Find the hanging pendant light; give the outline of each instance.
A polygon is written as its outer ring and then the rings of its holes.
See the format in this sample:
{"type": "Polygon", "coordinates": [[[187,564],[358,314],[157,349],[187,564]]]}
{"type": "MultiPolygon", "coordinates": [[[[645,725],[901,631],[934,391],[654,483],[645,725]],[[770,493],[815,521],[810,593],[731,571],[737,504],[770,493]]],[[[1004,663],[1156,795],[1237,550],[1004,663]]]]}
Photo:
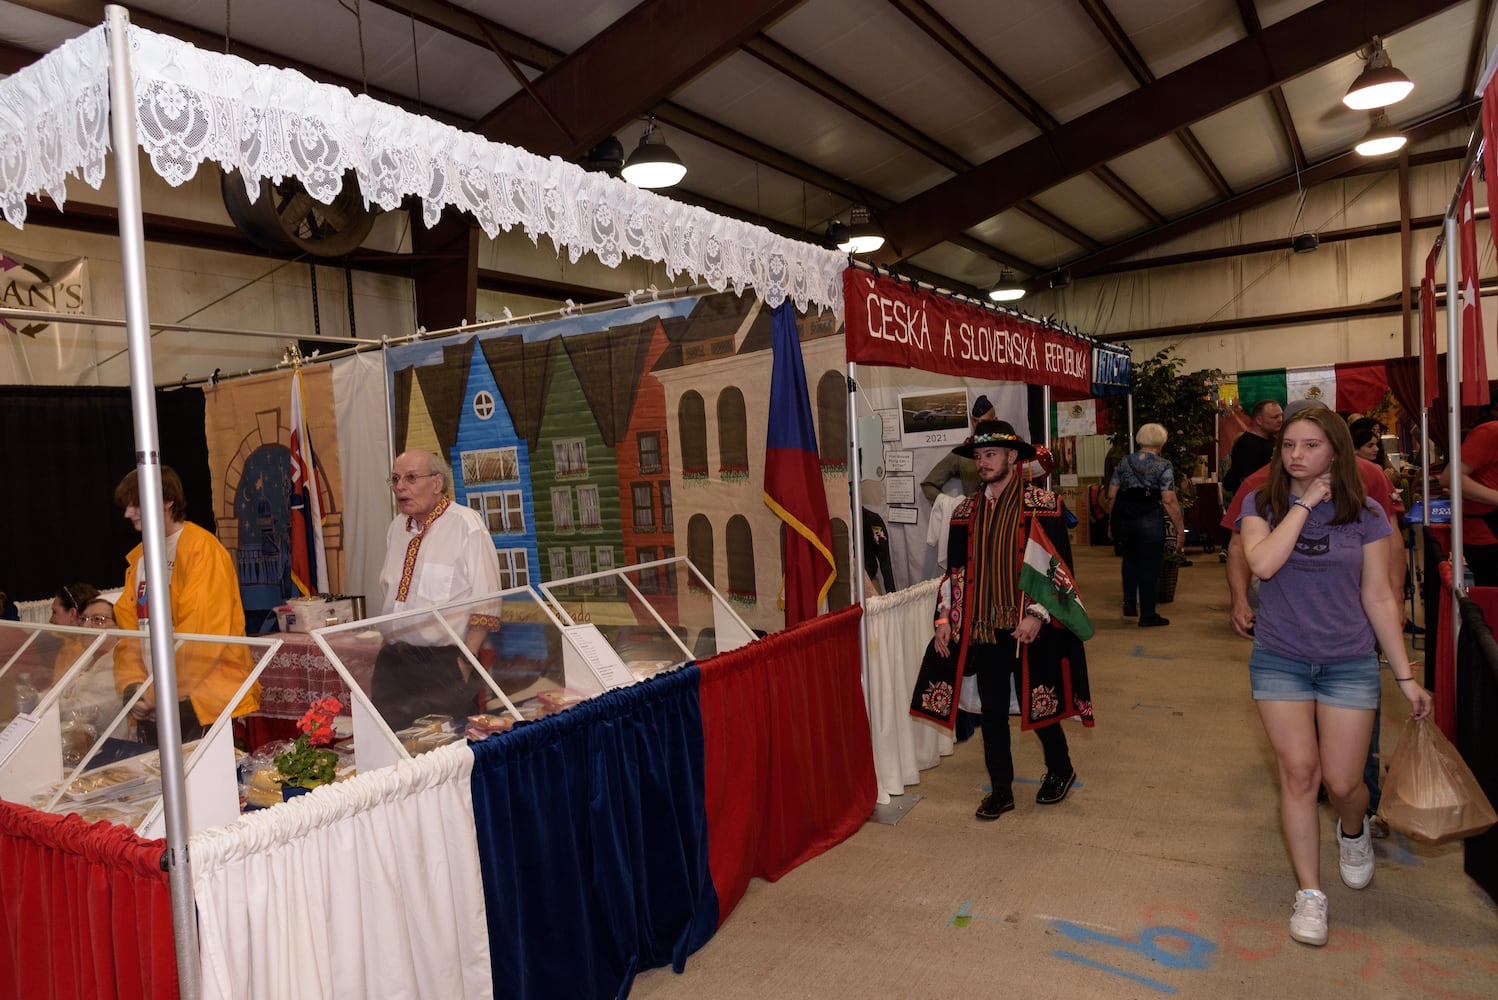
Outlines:
{"type": "Polygon", "coordinates": [[[1403,100],[1413,90],[1414,84],[1405,74],[1393,66],[1380,38],[1375,36],[1365,56],[1365,67],[1344,96],[1343,103],[1349,108],[1356,110],[1369,110],[1388,106],[1403,100]]]}
{"type": "Polygon", "coordinates": [[[1408,141],[1403,132],[1392,125],[1386,113],[1380,110],[1372,119],[1370,129],[1355,147],[1356,152],[1365,157],[1385,155],[1395,152],[1402,148],[1408,141]]]}
{"type": "Polygon", "coordinates": [[[663,133],[651,118],[647,118],[644,131],[636,149],[632,152],[622,168],[623,179],[641,188],[656,189],[673,186],[681,181],[687,170],[680,158],[665,142],[663,133]]]}
{"type": "Polygon", "coordinates": [[[998,302],[1016,301],[1024,297],[1026,293],[1025,287],[1010,270],[1004,269],[1001,273],[1000,280],[988,293],[991,300],[998,302]]]}
{"type": "Polygon", "coordinates": [[[882,228],[873,220],[866,206],[856,205],[851,208],[849,223],[835,221],[828,226],[827,238],[842,252],[852,254],[865,254],[874,252],[883,247],[885,240],[882,228]]]}

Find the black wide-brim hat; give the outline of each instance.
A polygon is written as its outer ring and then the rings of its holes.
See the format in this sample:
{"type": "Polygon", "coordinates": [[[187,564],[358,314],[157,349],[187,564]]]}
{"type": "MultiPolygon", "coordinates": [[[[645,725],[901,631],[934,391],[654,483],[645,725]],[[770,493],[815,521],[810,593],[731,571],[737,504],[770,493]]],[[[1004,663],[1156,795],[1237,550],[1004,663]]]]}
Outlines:
{"type": "Polygon", "coordinates": [[[1016,452],[1018,459],[1026,460],[1035,456],[1037,449],[1017,435],[1011,424],[1001,420],[984,420],[977,424],[972,435],[962,444],[952,449],[955,454],[970,459],[974,458],[976,449],[990,447],[1011,449],[1016,452]]]}

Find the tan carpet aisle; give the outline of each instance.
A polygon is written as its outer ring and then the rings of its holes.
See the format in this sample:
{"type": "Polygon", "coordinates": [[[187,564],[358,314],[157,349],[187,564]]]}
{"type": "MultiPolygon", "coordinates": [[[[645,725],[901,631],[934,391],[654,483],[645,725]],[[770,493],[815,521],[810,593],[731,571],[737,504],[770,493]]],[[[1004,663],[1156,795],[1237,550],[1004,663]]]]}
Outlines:
{"type": "MultiPolygon", "coordinates": [[[[1120,616],[1119,563],[1108,548],[1078,548],[1076,573],[1099,630],[1088,650],[1098,725],[1091,730],[1066,722],[1080,782],[1059,806],[1039,807],[1032,801],[1043,766],[1035,736],[1015,734],[1018,809],[991,824],[972,818],[986,780],[977,736],[908,790],[924,797],[896,826],[868,822],[852,839],[773,884],[756,881],[715,938],[678,975],[665,968],[640,975],[631,996],[648,1000],[784,997],[1022,998],[1231,997],[1498,997],[1498,909],[1462,872],[1461,846],[1430,848],[1396,837],[1375,843],[1379,866],[1372,886],[1358,893],[1341,885],[1327,811],[1322,856],[1323,886],[1330,896],[1331,941],[1321,950],[1291,942],[1285,930],[1295,887],[1280,837],[1272,757],[1246,687],[1249,645],[1229,630],[1224,572],[1216,556],[1193,553],[1194,566],[1182,569],[1175,603],[1160,607],[1172,626],[1145,630],[1120,616]]],[[[1383,750],[1391,752],[1407,707],[1385,670],[1383,750]]]]}

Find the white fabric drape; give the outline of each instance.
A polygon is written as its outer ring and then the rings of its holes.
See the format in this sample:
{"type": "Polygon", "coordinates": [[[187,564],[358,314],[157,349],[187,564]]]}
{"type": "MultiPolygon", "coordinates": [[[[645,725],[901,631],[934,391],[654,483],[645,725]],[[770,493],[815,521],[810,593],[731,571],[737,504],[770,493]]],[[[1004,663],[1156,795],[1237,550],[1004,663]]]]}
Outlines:
{"type": "MultiPolygon", "coordinates": [[[[205,160],[239,172],[253,198],[263,178],[296,177],[317,200],[329,203],[353,170],[366,200],[394,210],[407,195],[421,198],[426,225],[433,226],[447,206],[471,214],[490,237],[519,225],[534,242],[545,234],[575,262],[588,251],[613,268],[627,255],[663,264],[669,277],[686,274],[696,281],[741,294],[747,289],[774,308],[789,297],[801,309],[822,305],[841,315],[843,255],[663,197],[562,160],[538,156],[285,70],[263,67],[132,25],[129,42],[139,139],[157,173],[175,186],[191,178],[205,160]]],[[[94,188],[101,184],[107,139],[107,48],[101,26],[0,83],[0,209],[17,226],[25,220],[24,197],[47,190],[60,205],[65,174],[82,169],[94,188]]]]}
{"type": "Polygon", "coordinates": [[[906,785],[919,783],[919,771],[936,765],[941,757],[953,753],[953,738],[937,727],[914,719],[909,714],[910,700],[926,646],[932,635],[932,620],[939,580],[932,579],[889,595],[872,597],[865,602],[865,618],[868,624],[868,669],[867,686],[870,702],[870,721],[879,804],[889,803],[891,795],[903,794],[906,785]]]}
{"type": "Polygon", "coordinates": [[[389,439],[387,431],[386,378],[382,353],[370,351],[331,361],[344,508],[344,549],[345,593],[364,595],[370,615],[381,605],[379,577],[384,556],[383,540],[394,510],[386,481],[390,468],[389,439]]]}
{"type": "Polygon", "coordinates": [[[193,837],[189,844],[199,918],[203,997],[257,1000],[492,997],[486,912],[481,883],[470,782],[473,756],[466,744],[456,744],[362,775],[193,837]]]}

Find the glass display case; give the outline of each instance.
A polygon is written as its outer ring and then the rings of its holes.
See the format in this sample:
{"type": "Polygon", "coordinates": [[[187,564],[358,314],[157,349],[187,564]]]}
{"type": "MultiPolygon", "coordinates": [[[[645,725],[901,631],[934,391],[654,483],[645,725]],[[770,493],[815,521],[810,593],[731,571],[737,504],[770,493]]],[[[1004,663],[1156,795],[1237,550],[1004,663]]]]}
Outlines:
{"type": "Polygon", "coordinates": [[[314,630],[311,635],[347,682],[352,700],[352,731],[357,765],[361,769],[379,767],[466,738],[478,740],[520,722],[561,711],[569,705],[630,680],[607,646],[571,633],[536,591],[527,587],[508,590],[492,596],[392,614],[314,630]]]}
{"type": "Polygon", "coordinates": [[[733,610],[730,602],[684,557],[673,557],[554,581],[540,585],[541,589],[568,627],[591,625],[616,653],[634,678],[638,679],[753,642],[756,633],[733,610]]]}
{"type": "MultiPolygon", "coordinates": [[[[0,797],[49,812],[76,813],[91,821],[105,819],[132,827],[146,837],[164,837],[160,756],[157,748],[154,707],[158,701],[148,636],[141,632],[0,622],[0,797]]],[[[233,822],[241,808],[231,716],[251,690],[257,675],[280,645],[277,639],[188,635],[175,635],[178,696],[165,700],[195,731],[183,746],[189,832],[233,822]],[[202,713],[217,713],[206,727],[197,720],[202,713]]]]}

